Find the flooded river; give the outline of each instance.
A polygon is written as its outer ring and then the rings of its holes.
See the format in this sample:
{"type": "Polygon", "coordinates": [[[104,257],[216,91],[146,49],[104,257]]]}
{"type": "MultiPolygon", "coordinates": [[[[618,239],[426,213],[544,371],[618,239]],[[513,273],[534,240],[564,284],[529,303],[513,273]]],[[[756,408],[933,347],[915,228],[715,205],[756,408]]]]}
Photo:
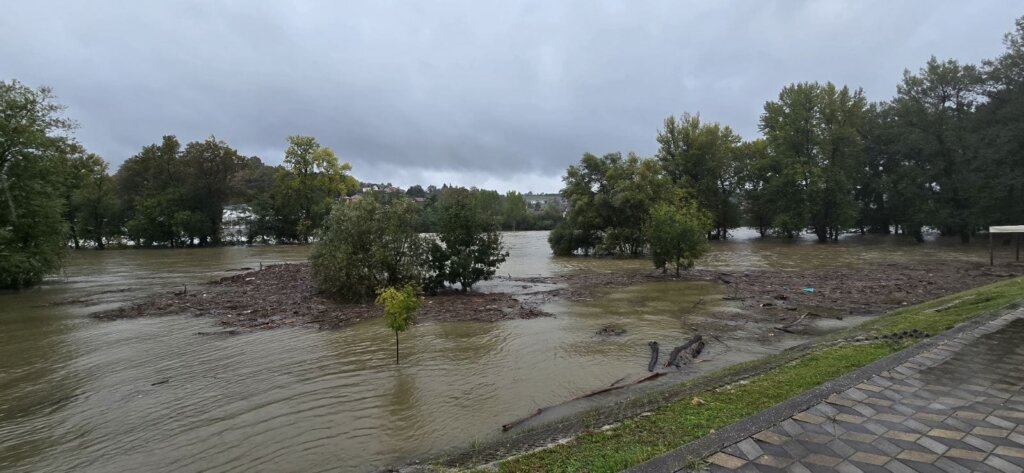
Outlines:
{"type": "MultiPolygon", "coordinates": [[[[720,285],[704,282],[658,282],[607,292],[581,304],[555,303],[546,308],[556,317],[488,323],[454,322],[423,323],[402,335],[402,365],[393,364],[393,335],[377,320],[336,331],[296,328],[262,331],[231,337],[199,336],[197,332],[216,330],[212,319],[183,316],[101,322],[86,316],[148,294],[191,286],[228,274],[229,270],[278,262],[305,260],[309,248],[281,246],[175,250],[86,251],[74,253],[65,273],[28,292],[0,293],[0,471],[214,471],[367,471],[501,436],[500,424],[606,386],[622,377],[646,374],[649,339],[669,347],[692,335],[686,320],[739,310],[722,302],[697,303],[722,291],[720,285]],[[594,333],[609,322],[626,327],[626,335],[608,339],[594,333]]],[[[737,232],[737,239],[716,244],[701,266],[734,269],[801,269],[923,259],[959,259],[987,262],[987,248],[934,241],[921,246],[896,238],[850,237],[838,244],[755,240],[749,232],[737,232]]],[[[551,258],[543,232],[506,233],[512,256],[498,273],[515,277],[552,275],[584,268],[604,270],[649,265],[646,261],[551,258]]],[[[786,334],[770,341],[747,340],[727,350],[709,344],[710,361],[691,367],[694,374],[777,351],[803,340],[786,334]]]]}

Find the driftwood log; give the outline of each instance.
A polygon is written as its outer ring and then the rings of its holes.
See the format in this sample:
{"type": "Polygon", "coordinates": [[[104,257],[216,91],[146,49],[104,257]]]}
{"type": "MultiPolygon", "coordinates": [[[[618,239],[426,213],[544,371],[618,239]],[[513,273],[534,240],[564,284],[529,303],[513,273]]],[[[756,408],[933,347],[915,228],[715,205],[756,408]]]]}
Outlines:
{"type": "Polygon", "coordinates": [[[685,343],[673,349],[665,366],[672,366],[679,367],[683,364],[687,364],[693,359],[697,357],[703,351],[705,344],[701,335],[695,335],[685,343]]]}
{"type": "Polygon", "coordinates": [[[795,333],[792,329],[804,321],[808,316],[817,317],[821,317],[820,315],[811,312],[807,312],[802,315],[795,321],[791,323],[781,326],[775,328],[778,330],[789,333],[795,333]]]}
{"type": "Polygon", "coordinates": [[[545,410],[542,408],[537,410],[532,414],[527,416],[502,425],[502,431],[507,431],[524,422],[528,420],[541,414],[545,410]]]}
{"type": "Polygon", "coordinates": [[[655,341],[651,341],[649,344],[651,351],[651,357],[649,362],[648,371],[652,373],[657,365],[659,354],[659,344],[655,341]]]}

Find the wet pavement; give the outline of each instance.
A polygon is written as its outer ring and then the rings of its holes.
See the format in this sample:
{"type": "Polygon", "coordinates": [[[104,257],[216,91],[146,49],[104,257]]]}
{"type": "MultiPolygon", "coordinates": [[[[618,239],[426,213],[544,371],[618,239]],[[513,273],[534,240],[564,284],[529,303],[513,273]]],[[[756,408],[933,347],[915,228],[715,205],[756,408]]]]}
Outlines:
{"type": "Polygon", "coordinates": [[[707,458],[711,472],[985,472],[1024,473],[1024,309],[1019,309],[944,342],[913,357],[892,369],[879,374],[775,425],[729,446],[707,458]]]}

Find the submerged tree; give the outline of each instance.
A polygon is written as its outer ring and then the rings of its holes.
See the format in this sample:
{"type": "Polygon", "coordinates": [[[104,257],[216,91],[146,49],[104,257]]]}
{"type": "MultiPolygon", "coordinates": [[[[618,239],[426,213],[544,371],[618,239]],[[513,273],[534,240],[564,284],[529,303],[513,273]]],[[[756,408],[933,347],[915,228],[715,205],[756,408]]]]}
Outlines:
{"type": "Polygon", "coordinates": [[[680,270],[692,268],[696,260],[706,252],[709,246],[706,235],[708,230],[713,226],[712,220],[705,211],[701,210],[697,204],[690,202],[673,205],[661,203],[651,209],[649,219],[644,229],[650,245],[650,251],[655,267],[665,272],[670,264],[674,267],[676,276],[680,275],[680,270]]]}
{"type": "Polygon", "coordinates": [[[428,268],[426,239],[415,231],[416,208],[408,198],[377,193],[370,193],[359,199],[336,204],[322,230],[310,257],[315,282],[319,291],[343,300],[358,301],[370,299],[381,288],[411,285],[422,287],[428,268]]]}
{"type": "Polygon", "coordinates": [[[772,157],[768,150],[767,144],[762,138],[750,142],[746,142],[740,145],[737,155],[739,162],[741,187],[743,191],[741,195],[742,209],[746,217],[748,225],[756,229],[763,238],[771,229],[776,218],[778,196],[774,195],[770,192],[769,183],[779,173],[778,164],[772,157]]]}
{"type": "Polygon", "coordinates": [[[647,245],[642,230],[642,225],[652,207],[659,202],[673,202],[678,200],[683,192],[672,184],[656,160],[643,158],[631,153],[624,158],[621,153],[610,153],[600,157],[585,152],[579,163],[568,168],[563,180],[566,184],[561,193],[570,202],[566,220],[558,225],[548,238],[555,255],[565,256],[580,252],[588,255],[592,250],[599,254],[614,254],[636,256],[644,254],[647,245]]]}
{"type": "Polygon", "coordinates": [[[217,245],[220,241],[220,231],[224,206],[228,203],[232,193],[232,187],[228,184],[236,173],[241,169],[244,162],[241,156],[224,142],[212,136],[201,142],[192,142],[186,145],[181,155],[186,193],[188,202],[185,210],[190,213],[189,217],[197,220],[199,245],[206,245],[209,241],[217,245]]]}
{"type": "Polygon", "coordinates": [[[385,313],[385,323],[388,328],[394,331],[396,344],[396,364],[400,364],[399,347],[399,333],[405,331],[415,320],[414,315],[423,300],[417,295],[417,289],[411,285],[406,285],[398,289],[391,287],[380,290],[375,303],[383,306],[385,313]]]}
{"type": "Polygon", "coordinates": [[[63,218],[65,174],[67,167],[67,156],[77,149],[69,134],[74,127],[73,122],[63,116],[64,106],[57,103],[50,89],[45,87],[34,89],[16,81],[8,82],[0,81],[0,202],[0,288],[19,288],[37,283],[47,274],[60,269],[64,259],[67,228],[63,218]]]}
{"type": "Polygon", "coordinates": [[[979,98],[980,74],[975,66],[959,64],[956,60],[939,61],[933,56],[917,74],[905,71],[903,81],[897,88],[897,95],[892,106],[899,137],[897,145],[901,154],[915,169],[916,178],[912,185],[926,187],[929,197],[926,206],[911,210],[925,216],[925,224],[938,228],[943,234],[960,236],[963,241],[968,241],[979,222],[975,210],[977,206],[972,189],[983,184],[973,166],[977,157],[972,145],[970,119],[979,98]]]}
{"type": "Polygon", "coordinates": [[[528,215],[527,204],[525,199],[521,193],[514,191],[508,191],[503,202],[503,226],[514,231],[518,229],[521,229],[528,215]]]}
{"type": "Polygon", "coordinates": [[[477,282],[488,279],[495,274],[497,267],[507,259],[509,253],[504,249],[495,219],[483,211],[472,192],[464,188],[447,188],[442,192],[438,205],[439,218],[437,240],[432,246],[431,260],[435,277],[432,289],[440,288],[444,283],[452,284],[459,283],[463,291],[468,291],[477,282]]]}
{"type": "Polygon", "coordinates": [[[678,186],[693,192],[701,206],[712,215],[715,238],[726,239],[728,230],[740,225],[738,198],[740,187],[740,170],[738,155],[741,138],[728,126],[723,126],[717,123],[702,123],[698,115],[683,114],[679,119],[671,116],[665,119],[663,129],[658,132],[657,140],[660,146],[657,157],[666,173],[678,186]]]}
{"type": "Polygon", "coordinates": [[[330,211],[334,202],[345,196],[348,191],[358,187],[357,181],[346,173],[352,168],[348,163],[340,163],[334,152],[329,148],[321,146],[314,137],[297,135],[288,138],[289,145],[284,158],[285,166],[277,175],[273,190],[273,209],[279,239],[307,242],[316,230],[320,228],[330,211]]]}
{"type": "Polygon", "coordinates": [[[72,230],[73,241],[77,249],[79,245],[79,239],[92,241],[98,249],[104,249],[106,240],[120,234],[120,222],[115,183],[113,177],[108,174],[108,164],[100,157],[92,153],[81,156],[73,157],[71,169],[75,172],[74,187],[70,192],[67,210],[69,226],[72,230]]]}
{"type": "Polygon", "coordinates": [[[777,100],[766,103],[760,125],[773,158],[777,160],[778,173],[768,183],[768,191],[777,205],[774,227],[779,232],[791,237],[809,226],[820,241],[837,240],[839,234],[854,225],[856,218],[856,204],[853,192],[864,162],[864,146],[860,133],[866,113],[867,103],[862,90],[852,91],[846,87],[839,88],[831,83],[800,83],[787,86],[781,91],[777,100]]]}

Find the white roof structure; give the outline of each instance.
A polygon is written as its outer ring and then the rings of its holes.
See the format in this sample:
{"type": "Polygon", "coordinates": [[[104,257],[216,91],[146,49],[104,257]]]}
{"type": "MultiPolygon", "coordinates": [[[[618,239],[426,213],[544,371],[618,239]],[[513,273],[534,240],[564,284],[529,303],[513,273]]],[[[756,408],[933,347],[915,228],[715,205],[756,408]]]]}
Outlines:
{"type": "Polygon", "coordinates": [[[1013,226],[993,226],[989,227],[989,233],[1024,233],[1024,225],[1015,225],[1013,226]]]}

